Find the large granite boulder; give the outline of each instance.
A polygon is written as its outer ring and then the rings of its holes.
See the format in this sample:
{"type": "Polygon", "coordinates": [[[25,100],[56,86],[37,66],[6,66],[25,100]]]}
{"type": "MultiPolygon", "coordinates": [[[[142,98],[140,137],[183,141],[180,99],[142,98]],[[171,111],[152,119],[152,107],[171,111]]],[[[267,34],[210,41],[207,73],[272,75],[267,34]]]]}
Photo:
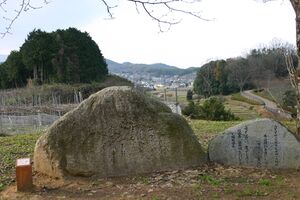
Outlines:
{"type": "Polygon", "coordinates": [[[205,162],[207,156],[203,151],[200,144],[187,123],[184,118],[171,112],[170,108],[156,100],[149,98],[129,87],[112,87],[101,90],[97,93],[92,95],[75,109],[59,119],[49,129],[37,142],[34,154],[34,167],[36,171],[55,177],[78,176],[89,176],[96,175],[100,177],[104,177],[130,175],[158,171],[180,169],[188,167],[197,166],[205,162]]]}
{"type": "Polygon", "coordinates": [[[209,159],[215,162],[227,165],[241,166],[263,168],[296,168],[300,167],[300,144],[293,134],[286,129],[282,124],[270,119],[260,119],[256,120],[248,121],[228,129],[224,133],[219,135],[209,142],[209,159]]]}

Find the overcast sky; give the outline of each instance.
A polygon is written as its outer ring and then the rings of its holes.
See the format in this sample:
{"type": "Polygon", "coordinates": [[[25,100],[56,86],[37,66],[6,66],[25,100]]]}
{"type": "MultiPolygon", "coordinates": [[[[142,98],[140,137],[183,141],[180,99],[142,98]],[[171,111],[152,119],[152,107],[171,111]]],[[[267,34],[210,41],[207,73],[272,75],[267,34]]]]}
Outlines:
{"type": "MultiPolygon", "coordinates": [[[[83,31],[87,31],[98,44],[104,57],[118,62],[149,63],[163,63],[184,68],[194,66],[198,67],[212,59],[222,59],[244,55],[251,49],[269,43],[275,38],[295,44],[295,15],[288,0],[278,0],[263,4],[253,0],[204,0],[195,7],[202,13],[202,17],[213,20],[205,21],[186,16],[181,23],[172,27],[168,32],[161,33],[156,23],[144,14],[137,12],[133,4],[125,1],[119,1],[118,7],[113,10],[115,19],[109,21],[105,8],[99,0],[51,0],[51,3],[38,10],[33,10],[22,14],[13,26],[12,34],[0,40],[0,54],[8,54],[12,50],[18,50],[26,38],[27,34],[35,28],[39,28],[46,31],[53,31],[60,28],[76,27],[83,31]]],[[[8,12],[4,13],[0,8],[0,16],[7,15],[12,8],[17,5],[5,5],[8,12]]],[[[6,20],[0,19],[0,33],[5,27],[6,20]]],[[[44,0],[31,0],[38,6],[44,0]]]]}

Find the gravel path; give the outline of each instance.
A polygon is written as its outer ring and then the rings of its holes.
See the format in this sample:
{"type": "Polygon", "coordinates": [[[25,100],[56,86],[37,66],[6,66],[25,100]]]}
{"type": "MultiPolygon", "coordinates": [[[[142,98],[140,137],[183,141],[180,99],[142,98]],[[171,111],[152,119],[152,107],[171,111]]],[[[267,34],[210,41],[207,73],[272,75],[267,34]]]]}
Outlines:
{"type": "Polygon", "coordinates": [[[290,119],[292,118],[290,113],[282,110],[283,109],[278,108],[277,104],[271,101],[260,96],[254,94],[251,90],[249,90],[241,92],[241,95],[249,99],[254,100],[260,102],[264,104],[265,109],[281,117],[290,119]]]}

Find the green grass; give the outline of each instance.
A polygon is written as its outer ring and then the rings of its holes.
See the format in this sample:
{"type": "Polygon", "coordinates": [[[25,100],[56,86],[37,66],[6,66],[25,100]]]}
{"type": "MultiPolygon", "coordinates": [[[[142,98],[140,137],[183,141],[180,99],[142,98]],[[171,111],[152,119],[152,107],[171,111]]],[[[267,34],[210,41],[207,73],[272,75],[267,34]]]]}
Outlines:
{"type": "Polygon", "coordinates": [[[35,144],[40,135],[40,133],[36,133],[34,134],[27,134],[11,136],[4,137],[0,137],[0,192],[7,185],[13,182],[15,178],[15,165],[16,159],[24,157],[31,157],[32,159],[35,144]]]}
{"type": "Polygon", "coordinates": [[[225,181],[221,179],[217,179],[211,176],[212,175],[202,174],[204,175],[200,175],[199,178],[202,182],[208,183],[214,186],[218,186],[222,184],[222,183],[225,181]]]}
{"type": "Polygon", "coordinates": [[[235,104],[237,105],[230,105],[226,104],[225,107],[225,108],[230,110],[233,114],[241,120],[248,120],[253,119],[260,118],[260,115],[253,109],[245,107],[241,105],[235,104]]]}
{"type": "Polygon", "coordinates": [[[197,136],[201,136],[203,134],[214,134],[219,133],[231,127],[240,123],[242,122],[240,121],[216,121],[198,120],[189,120],[189,123],[192,128],[197,136]]]}
{"type": "Polygon", "coordinates": [[[241,120],[248,120],[253,119],[260,118],[260,116],[256,111],[255,106],[251,104],[245,102],[234,100],[229,96],[227,97],[226,98],[225,105],[226,109],[230,109],[232,113],[236,116],[241,120]]]}
{"type": "Polygon", "coordinates": [[[236,194],[238,195],[236,196],[241,197],[256,197],[267,196],[268,194],[264,192],[259,189],[256,189],[246,188],[244,189],[236,194]]]}
{"type": "Polygon", "coordinates": [[[0,136],[14,135],[18,134],[38,132],[42,132],[46,130],[49,127],[47,126],[43,126],[35,127],[31,125],[25,125],[21,126],[19,125],[13,126],[7,125],[9,126],[4,125],[0,127],[0,136]]]}
{"type": "Polygon", "coordinates": [[[189,120],[189,124],[193,130],[195,134],[201,143],[205,151],[207,150],[209,141],[219,133],[221,133],[228,128],[229,128],[242,122],[240,121],[216,121],[198,120],[189,120]]]}
{"type": "Polygon", "coordinates": [[[265,186],[270,186],[272,183],[272,181],[268,179],[260,179],[258,183],[260,184],[258,185],[265,186]]]}
{"type": "Polygon", "coordinates": [[[232,101],[233,100],[244,102],[252,105],[262,105],[262,103],[249,99],[243,96],[239,93],[235,93],[237,94],[233,94],[231,97],[232,101]]]}

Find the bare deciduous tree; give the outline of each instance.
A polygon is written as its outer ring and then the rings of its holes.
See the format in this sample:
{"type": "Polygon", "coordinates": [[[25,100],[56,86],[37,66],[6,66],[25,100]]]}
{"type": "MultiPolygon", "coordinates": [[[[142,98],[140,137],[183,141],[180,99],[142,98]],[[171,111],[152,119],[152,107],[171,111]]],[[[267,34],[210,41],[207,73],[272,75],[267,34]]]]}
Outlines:
{"type": "MultiPolygon", "coordinates": [[[[299,136],[300,132],[300,102],[299,87],[300,81],[299,83],[300,73],[300,62],[298,62],[298,66],[296,67],[293,66],[293,64],[291,56],[286,56],[286,60],[287,66],[289,73],[290,79],[292,84],[295,89],[297,96],[297,118],[296,125],[297,133],[299,136]]],[[[298,0],[290,0],[296,15],[296,35],[297,51],[297,55],[299,61],[300,59],[300,1],[298,0]]]]}
{"type": "Polygon", "coordinates": [[[299,75],[297,72],[298,69],[294,67],[293,60],[291,54],[292,53],[286,52],[285,55],[285,60],[286,64],[289,74],[289,76],[291,84],[295,90],[296,94],[297,104],[297,110],[296,127],[297,133],[299,136],[300,130],[300,116],[299,118],[300,110],[300,100],[299,75]]]}
{"type": "Polygon", "coordinates": [[[248,63],[246,59],[239,59],[241,60],[236,60],[236,61],[229,64],[230,72],[230,78],[235,81],[238,85],[240,90],[240,92],[242,92],[246,84],[251,78],[253,73],[251,73],[251,70],[248,63]]]}
{"type": "Polygon", "coordinates": [[[15,22],[22,14],[23,13],[33,9],[38,9],[42,8],[43,4],[47,4],[50,2],[47,0],[43,0],[42,4],[40,5],[33,5],[31,1],[32,0],[20,0],[17,2],[19,5],[19,6],[15,8],[14,7],[12,11],[7,9],[8,0],[1,0],[0,3],[0,16],[3,20],[7,22],[5,27],[4,30],[1,30],[0,33],[3,39],[7,34],[11,34],[11,31],[12,27],[15,22]]]}
{"type": "MultiPolygon", "coordinates": [[[[200,0],[126,0],[135,6],[138,13],[142,12],[146,14],[158,24],[160,31],[164,31],[169,30],[171,26],[180,23],[182,20],[183,15],[189,15],[197,18],[203,20],[209,21],[211,19],[206,19],[201,16],[199,10],[200,6],[194,5],[202,1],[200,0]]],[[[36,9],[40,9],[45,5],[50,3],[50,0],[38,0],[39,5],[34,5],[33,0],[16,0],[18,6],[11,9],[8,8],[11,6],[7,5],[12,1],[4,0],[0,0],[0,17],[5,21],[6,21],[4,29],[0,31],[1,36],[4,37],[8,34],[11,34],[11,30],[16,20],[25,12],[36,9]]],[[[114,17],[113,13],[113,9],[117,7],[117,5],[110,5],[110,2],[106,0],[99,0],[106,8],[106,10],[110,18],[114,17]]]]}

